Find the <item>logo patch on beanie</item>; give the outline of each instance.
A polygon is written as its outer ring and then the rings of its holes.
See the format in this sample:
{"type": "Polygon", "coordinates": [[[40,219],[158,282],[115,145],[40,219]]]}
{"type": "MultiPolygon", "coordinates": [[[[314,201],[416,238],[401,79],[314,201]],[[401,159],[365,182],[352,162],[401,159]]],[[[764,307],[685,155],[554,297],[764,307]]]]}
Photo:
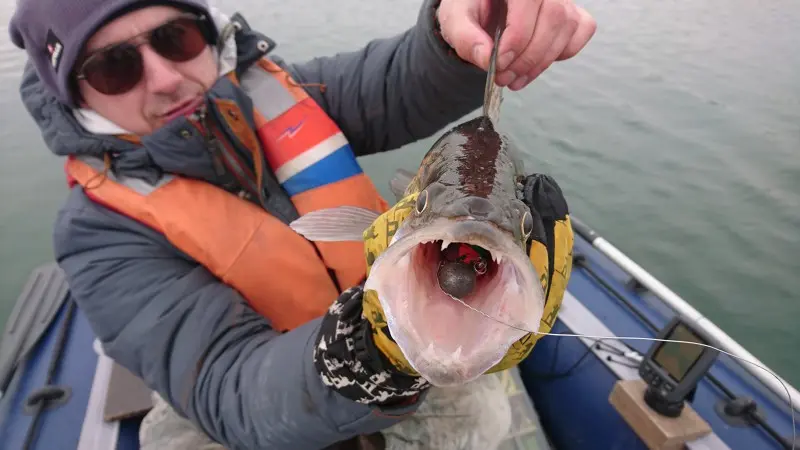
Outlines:
{"type": "Polygon", "coordinates": [[[48,53],[50,56],[50,62],[53,68],[57,71],[60,64],[60,62],[63,52],[63,46],[61,42],[55,35],[52,30],[48,30],[46,42],[46,46],[48,53]]]}

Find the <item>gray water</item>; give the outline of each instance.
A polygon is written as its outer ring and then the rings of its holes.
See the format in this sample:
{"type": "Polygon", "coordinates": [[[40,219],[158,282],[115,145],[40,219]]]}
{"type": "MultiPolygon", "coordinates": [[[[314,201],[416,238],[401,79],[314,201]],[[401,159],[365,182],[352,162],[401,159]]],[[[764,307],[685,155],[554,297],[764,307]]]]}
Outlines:
{"type": "MultiPolygon", "coordinates": [[[[582,3],[598,20],[598,33],[586,49],[573,60],[558,63],[522,92],[506,94],[502,126],[523,149],[528,169],[554,174],[564,190],[575,214],[695,306],[780,374],[800,387],[800,362],[793,356],[800,341],[800,238],[800,51],[800,4],[792,0],[726,0],[645,2],[588,0],[582,3]]],[[[24,54],[9,42],[6,26],[15,2],[7,2],[0,7],[3,40],[0,44],[0,255],[0,318],[3,322],[32,268],[52,259],[51,229],[56,210],[66,193],[61,160],[50,154],[19,100],[18,85],[24,54]]],[[[398,33],[415,23],[420,0],[325,1],[227,0],[225,11],[241,10],[252,24],[278,41],[277,53],[292,61],[357,49],[369,40],[398,33]]],[[[397,166],[414,170],[432,138],[392,153],[362,160],[367,172],[377,178],[388,176],[397,166]]]]}

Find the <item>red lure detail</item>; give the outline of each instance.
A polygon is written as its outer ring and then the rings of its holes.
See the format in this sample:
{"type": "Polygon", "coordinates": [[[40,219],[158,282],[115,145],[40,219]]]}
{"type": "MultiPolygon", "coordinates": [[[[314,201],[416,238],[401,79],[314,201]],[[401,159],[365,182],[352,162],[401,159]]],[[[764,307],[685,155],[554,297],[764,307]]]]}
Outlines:
{"type": "Polygon", "coordinates": [[[482,274],[486,272],[487,260],[481,253],[486,251],[478,247],[463,243],[455,243],[449,245],[442,253],[442,259],[446,262],[461,262],[473,266],[478,274],[482,274]]]}

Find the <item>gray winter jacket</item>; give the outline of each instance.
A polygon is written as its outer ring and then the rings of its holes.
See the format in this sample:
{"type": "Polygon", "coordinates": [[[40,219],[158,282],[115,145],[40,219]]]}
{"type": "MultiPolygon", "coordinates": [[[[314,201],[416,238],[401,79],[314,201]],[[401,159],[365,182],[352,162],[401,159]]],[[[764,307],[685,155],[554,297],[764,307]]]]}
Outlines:
{"type": "MultiPolygon", "coordinates": [[[[136,374],[211,437],[229,449],[314,449],[391,426],[417,406],[379,410],[350,401],[324,386],[313,366],[311,354],[320,319],[283,334],[276,332],[235,291],[151,229],[88,199],[79,186],[71,191],[55,223],[54,244],[57,261],[66,273],[75,299],[109,356],[136,374]]],[[[425,0],[415,27],[391,38],[374,40],[360,50],[292,65],[270,55],[300,83],[325,83],[325,92],[311,86],[307,90],[340,127],[358,156],[391,150],[429,136],[480,106],[485,72],[455,57],[434,30],[434,0],[425,0]]],[[[112,136],[89,135],[62,104],[46,92],[29,64],[20,87],[23,102],[40,128],[47,146],[57,155],[115,153],[114,171],[156,182],[163,173],[175,173],[221,184],[201,135],[185,136],[185,118],[179,118],[144,139],[140,147],[112,136]]],[[[267,38],[245,25],[236,35],[239,70],[261,57],[256,42],[267,38]]],[[[272,179],[264,208],[287,222],[298,216],[290,200],[272,179]]],[[[208,95],[241,99],[242,92],[230,83],[217,83],[208,95]]],[[[269,267],[262,274],[269,278],[269,267]]]]}

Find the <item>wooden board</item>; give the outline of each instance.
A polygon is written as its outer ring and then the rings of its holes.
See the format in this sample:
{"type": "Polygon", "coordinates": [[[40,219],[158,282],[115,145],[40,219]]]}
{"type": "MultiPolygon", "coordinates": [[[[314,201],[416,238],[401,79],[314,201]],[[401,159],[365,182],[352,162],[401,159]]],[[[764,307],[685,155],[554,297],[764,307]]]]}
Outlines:
{"type": "Polygon", "coordinates": [[[109,421],[114,421],[143,416],[153,407],[152,398],[152,390],[145,385],[142,380],[123,367],[114,362],[113,366],[104,407],[104,420],[109,421]]]}
{"type": "Polygon", "coordinates": [[[711,433],[711,428],[687,403],[679,417],[673,418],[662,416],[651,409],[644,401],[644,394],[647,386],[642,379],[617,381],[609,397],[610,402],[630,426],[651,450],[678,450],[683,449],[685,443],[711,433]]]}

